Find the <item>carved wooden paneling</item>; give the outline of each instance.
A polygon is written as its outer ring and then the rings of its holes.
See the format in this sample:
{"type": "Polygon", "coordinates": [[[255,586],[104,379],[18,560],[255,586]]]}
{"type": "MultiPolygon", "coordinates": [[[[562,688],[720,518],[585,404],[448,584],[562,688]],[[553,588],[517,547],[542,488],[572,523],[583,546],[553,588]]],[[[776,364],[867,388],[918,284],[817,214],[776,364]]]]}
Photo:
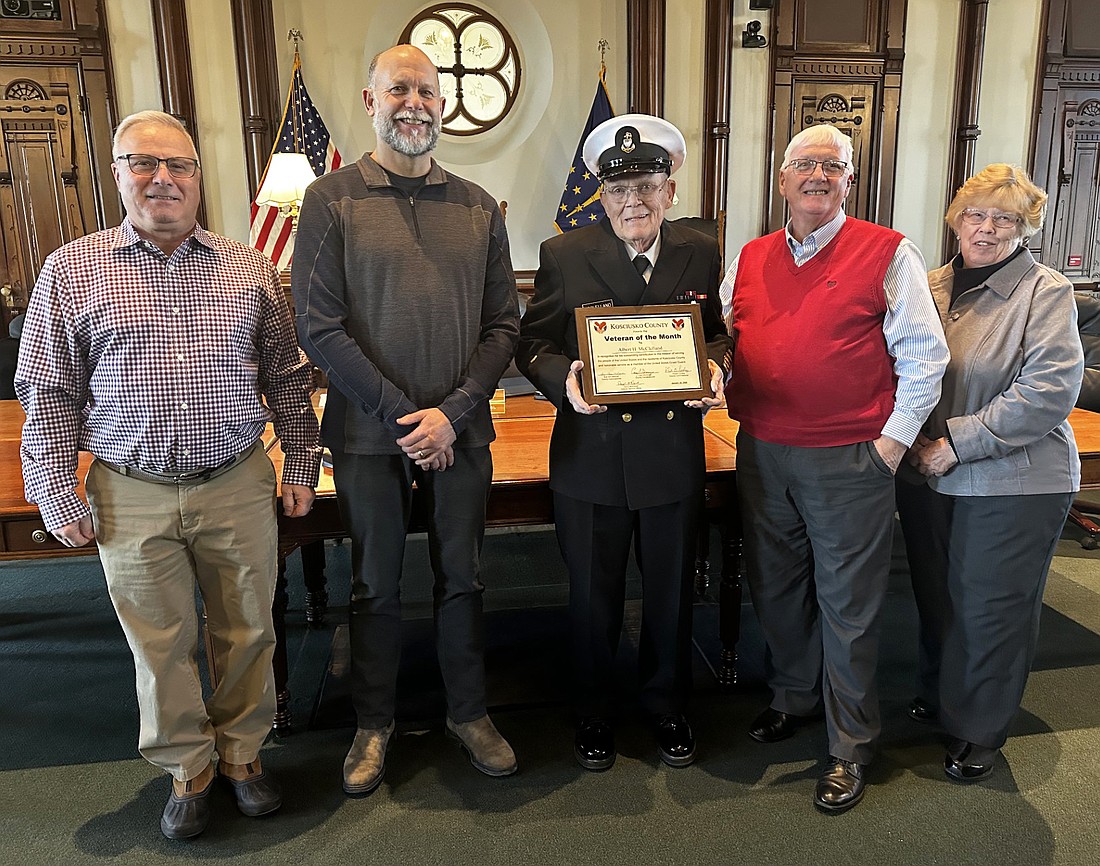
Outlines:
{"type": "Polygon", "coordinates": [[[731,57],[734,41],[732,22],[732,0],[707,0],[706,10],[705,87],[704,102],[701,217],[715,220],[726,210],[730,136],[730,109],[731,57]]]}
{"type": "Polygon", "coordinates": [[[627,0],[627,20],[629,51],[628,58],[628,97],[631,111],[662,116],[664,109],[665,29],[665,0],[627,0]]]}
{"type": "Polygon", "coordinates": [[[276,49],[270,3],[265,0],[232,0],[232,7],[239,87],[242,107],[242,118],[250,196],[254,200],[275,139],[275,127],[280,119],[277,90],[278,76],[276,62],[276,49]]]}
{"type": "Polygon", "coordinates": [[[1034,141],[1033,178],[1049,195],[1046,227],[1029,241],[1029,247],[1040,260],[1064,273],[1074,284],[1093,289],[1100,283],[1100,27],[1087,4],[1076,0],[1050,0],[1047,11],[1042,87],[1034,141]]]}
{"type": "MultiPolygon", "coordinates": [[[[153,15],[154,33],[157,52],[164,110],[179,119],[191,134],[201,162],[201,149],[198,135],[185,0],[150,0],[153,15]]],[[[199,223],[206,226],[205,197],[200,194],[200,200],[197,217],[199,223]]]]}
{"type": "MultiPolygon", "coordinates": [[[[959,38],[956,65],[955,90],[953,110],[953,142],[949,157],[948,180],[944,211],[956,192],[975,171],[976,142],[981,133],[978,120],[988,0],[963,0],[959,26],[959,38]]],[[[944,232],[942,258],[946,262],[958,252],[958,244],[952,232],[944,232]]]]}
{"type": "Polygon", "coordinates": [[[21,306],[47,255],[62,244],[85,233],[97,225],[96,179],[87,140],[79,91],[80,79],[78,64],[38,66],[9,63],[0,68],[0,129],[3,133],[0,148],[0,231],[4,240],[5,273],[3,282],[13,284],[21,306]]]}
{"type": "MultiPolygon", "coordinates": [[[[852,137],[856,173],[846,209],[849,214],[888,225],[892,219],[896,165],[898,113],[904,52],[904,23],[907,0],[836,0],[827,4],[804,0],[783,0],[773,17],[772,42],[773,125],[771,131],[771,175],[778,171],[788,140],[805,127],[824,122],[832,123],[852,137]]],[[[786,204],[774,182],[767,183],[765,197],[765,232],[781,228],[786,218],[786,204]]]]}

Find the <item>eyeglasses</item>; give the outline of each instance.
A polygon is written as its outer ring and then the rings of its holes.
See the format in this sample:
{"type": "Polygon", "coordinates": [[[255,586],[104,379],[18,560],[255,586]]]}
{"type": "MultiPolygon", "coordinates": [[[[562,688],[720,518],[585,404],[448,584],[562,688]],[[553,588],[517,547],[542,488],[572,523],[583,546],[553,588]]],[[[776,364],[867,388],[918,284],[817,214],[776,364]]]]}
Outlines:
{"type": "Polygon", "coordinates": [[[849,167],[849,163],[838,160],[817,160],[805,158],[797,158],[789,161],[783,168],[788,169],[799,175],[809,176],[815,172],[817,166],[821,165],[823,176],[830,178],[842,177],[849,167]]]}
{"type": "Polygon", "coordinates": [[[185,157],[158,158],[147,154],[123,154],[115,157],[115,161],[125,160],[131,172],[135,175],[143,177],[151,177],[157,174],[160,164],[164,163],[170,175],[176,178],[189,178],[195,175],[199,167],[198,160],[185,157]]]}
{"type": "Polygon", "coordinates": [[[603,188],[603,194],[610,200],[617,203],[626,201],[630,197],[635,195],[644,200],[654,199],[666,186],[667,181],[663,181],[659,184],[643,183],[635,185],[617,185],[603,188]]]}
{"type": "Polygon", "coordinates": [[[961,214],[962,221],[972,225],[983,225],[988,218],[992,218],[993,225],[998,228],[1014,228],[1020,221],[1020,217],[1014,214],[1002,213],[993,213],[988,211],[968,208],[964,208],[961,214]]]}

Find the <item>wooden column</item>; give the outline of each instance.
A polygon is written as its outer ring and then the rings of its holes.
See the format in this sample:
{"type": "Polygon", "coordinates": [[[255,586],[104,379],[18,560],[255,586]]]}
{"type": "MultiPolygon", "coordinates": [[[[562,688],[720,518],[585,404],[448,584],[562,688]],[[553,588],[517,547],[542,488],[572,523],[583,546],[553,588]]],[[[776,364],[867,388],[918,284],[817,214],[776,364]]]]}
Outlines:
{"type": "Polygon", "coordinates": [[[663,115],[664,95],[665,44],[665,0],[627,0],[627,24],[629,49],[628,62],[628,98],[631,112],[645,113],[659,116],[663,115]]]}
{"type": "MultiPolygon", "coordinates": [[[[150,0],[151,5],[164,111],[179,119],[189,131],[194,141],[201,160],[201,148],[197,131],[194,93],[185,4],[184,0],[150,0]]],[[[201,196],[197,218],[200,224],[206,226],[205,196],[201,196]]]]}
{"type": "Polygon", "coordinates": [[[706,86],[704,104],[701,217],[715,219],[726,207],[726,192],[728,184],[730,121],[729,115],[732,49],[733,45],[732,0],[707,0],[705,26],[707,37],[705,51],[706,86]]]}
{"type": "Polygon", "coordinates": [[[231,7],[233,16],[239,88],[242,108],[242,122],[250,195],[254,200],[275,139],[277,125],[280,119],[277,87],[278,75],[276,60],[276,48],[270,3],[265,0],[232,0],[231,7]]]}
{"type": "MultiPolygon", "coordinates": [[[[974,172],[976,142],[981,133],[978,123],[982,68],[988,0],[963,0],[959,31],[959,47],[956,65],[956,84],[953,119],[954,143],[949,158],[948,186],[944,210],[959,188],[974,172]]],[[[943,257],[946,262],[959,250],[952,232],[948,231],[944,234],[943,257]]]]}

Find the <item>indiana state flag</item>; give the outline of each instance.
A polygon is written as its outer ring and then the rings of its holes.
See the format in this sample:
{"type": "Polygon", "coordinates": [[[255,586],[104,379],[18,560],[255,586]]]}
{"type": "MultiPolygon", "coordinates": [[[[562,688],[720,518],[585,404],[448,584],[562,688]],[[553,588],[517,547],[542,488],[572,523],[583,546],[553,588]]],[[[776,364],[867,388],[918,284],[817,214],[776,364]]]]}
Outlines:
{"type": "Polygon", "coordinates": [[[596,126],[614,116],[604,79],[605,69],[601,66],[597,89],[587,121],[582,133],[566,179],[565,186],[554,221],[558,231],[563,233],[584,225],[592,224],[603,218],[605,214],[599,195],[600,183],[597,177],[589,172],[582,158],[583,145],[587,137],[596,126]]]}

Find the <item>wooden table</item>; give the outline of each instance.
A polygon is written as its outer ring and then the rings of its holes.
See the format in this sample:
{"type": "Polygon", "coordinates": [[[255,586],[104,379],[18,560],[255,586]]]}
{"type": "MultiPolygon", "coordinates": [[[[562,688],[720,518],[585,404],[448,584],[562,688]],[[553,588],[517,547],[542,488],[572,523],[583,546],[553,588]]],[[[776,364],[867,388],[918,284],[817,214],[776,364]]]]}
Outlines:
{"type": "MultiPolygon", "coordinates": [[[[552,497],[548,484],[548,444],[553,412],[551,404],[528,397],[508,398],[505,416],[495,419],[497,438],[492,447],[495,468],[486,521],[491,526],[547,524],[553,521],[552,497]]],[[[721,584],[719,588],[720,636],[723,646],[720,679],[726,687],[736,682],[736,646],[739,630],[741,587],[739,580],[740,525],[735,496],[736,423],[719,410],[708,414],[705,423],[707,513],[718,523],[723,539],[721,584]]],[[[77,549],[66,548],[45,531],[36,507],[24,501],[18,447],[23,414],[17,401],[0,401],[0,560],[43,557],[88,555],[95,552],[94,546],[77,549]]],[[[309,516],[295,519],[279,517],[281,558],[307,543],[341,536],[345,533],[337,509],[331,471],[323,470],[316,503],[309,516]]],[[[1070,418],[1081,455],[1083,489],[1100,489],[1100,414],[1075,409],[1070,418]]],[[[286,605],[285,576],[281,577],[275,608],[281,655],[275,663],[280,686],[279,729],[288,727],[284,626],[286,605]]],[[[92,458],[81,453],[78,492],[83,493],[83,478],[92,458]]],[[[413,531],[423,528],[422,514],[414,496],[413,531]]],[[[269,454],[279,466],[282,454],[268,435],[269,454]]]]}
{"type": "MultiPolygon", "coordinates": [[[[497,437],[491,446],[494,470],[487,510],[487,526],[496,527],[553,524],[553,498],[549,486],[548,446],[555,412],[551,403],[526,396],[507,398],[504,414],[493,418],[497,437]]],[[[739,580],[741,532],[735,485],[735,438],[738,425],[723,412],[715,410],[707,415],[704,433],[706,464],[705,498],[709,517],[718,525],[722,539],[719,631],[723,647],[718,679],[727,688],[737,683],[736,648],[739,635],[742,588],[739,580]]],[[[289,518],[279,513],[280,571],[274,607],[278,641],[275,664],[278,705],[275,727],[278,733],[290,727],[287,659],[285,655],[285,613],[287,605],[285,559],[301,546],[307,593],[307,620],[318,621],[327,602],[322,560],[310,543],[346,536],[337,505],[331,469],[323,468],[313,509],[306,517],[289,518]]],[[[423,501],[414,492],[410,532],[426,530],[423,501]]],[[[696,589],[705,591],[709,563],[702,557],[697,559],[696,589]]],[[[283,455],[273,441],[268,452],[279,476],[283,455]]]]}

